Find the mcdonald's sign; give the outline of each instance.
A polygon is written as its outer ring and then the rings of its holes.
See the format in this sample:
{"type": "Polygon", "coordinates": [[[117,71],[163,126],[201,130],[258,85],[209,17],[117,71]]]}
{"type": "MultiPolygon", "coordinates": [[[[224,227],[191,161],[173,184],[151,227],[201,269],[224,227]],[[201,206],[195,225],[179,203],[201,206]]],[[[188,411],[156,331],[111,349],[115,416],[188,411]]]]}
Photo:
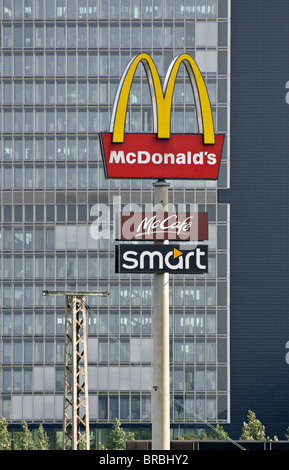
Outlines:
{"type": "Polygon", "coordinates": [[[163,87],[155,64],[148,54],[141,53],[130,60],[123,74],[118,87],[113,107],[109,133],[100,133],[100,140],[106,178],[193,179],[217,179],[219,170],[224,135],[215,134],[211,107],[206,87],[200,71],[196,63],[192,57],[185,53],[178,56],[172,61],[166,75],[163,87]],[[153,133],[125,133],[125,120],[130,90],[137,66],[141,62],[146,72],[152,103],[153,125],[153,133]],[[199,134],[171,134],[170,130],[173,93],[178,70],[182,62],[188,74],[194,95],[199,134]]]}

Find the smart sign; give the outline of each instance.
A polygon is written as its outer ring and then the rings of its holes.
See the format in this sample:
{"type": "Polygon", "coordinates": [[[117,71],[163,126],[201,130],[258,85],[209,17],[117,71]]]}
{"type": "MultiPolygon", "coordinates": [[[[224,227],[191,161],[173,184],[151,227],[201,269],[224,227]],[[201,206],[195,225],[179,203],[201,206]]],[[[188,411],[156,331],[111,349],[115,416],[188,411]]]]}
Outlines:
{"type": "Polygon", "coordinates": [[[181,240],[185,241],[192,240],[208,240],[208,214],[195,212],[135,212],[131,213],[121,213],[120,216],[119,240],[181,240]]]}
{"type": "Polygon", "coordinates": [[[208,272],[208,246],[199,245],[190,250],[180,250],[178,245],[161,245],[156,244],[144,245],[136,245],[120,244],[116,246],[116,272],[119,273],[168,273],[181,274],[202,274],[208,272]]]}
{"type": "Polygon", "coordinates": [[[114,103],[109,133],[101,133],[100,138],[105,174],[106,178],[131,178],[204,179],[217,179],[219,170],[224,136],[215,134],[211,107],[206,87],[198,66],[192,57],[185,53],[178,56],[173,60],[168,70],[163,87],[161,85],[159,74],[153,61],[148,54],[143,53],[132,58],[126,68],[119,84],[114,103]],[[148,80],[152,101],[154,133],[124,133],[125,119],[129,95],[133,78],[139,63],[143,64],[148,80]],[[188,74],[194,95],[199,129],[199,134],[170,134],[172,99],[177,73],[182,62],[188,74]]]}

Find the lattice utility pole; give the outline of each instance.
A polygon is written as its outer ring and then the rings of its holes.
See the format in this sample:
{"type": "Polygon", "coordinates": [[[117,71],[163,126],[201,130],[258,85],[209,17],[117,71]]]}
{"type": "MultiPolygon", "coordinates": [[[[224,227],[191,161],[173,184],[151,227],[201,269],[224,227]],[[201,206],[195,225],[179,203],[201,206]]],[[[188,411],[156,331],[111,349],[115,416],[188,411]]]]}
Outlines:
{"type": "Polygon", "coordinates": [[[63,450],[71,449],[74,450],[90,450],[89,413],[88,383],[87,370],[87,328],[85,295],[107,296],[109,292],[55,291],[43,291],[43,295],[64,295],[66,299],[65,308],[65,360],[64,383],[64,402],[63,425],[63,450]]]}
{"type": "Polygon", "coordinates": [[[71,446],[72,450],[84,449],[90,450],[88,387],[87,372],[87,346],[86,337],[87,333],[86,324],[86,310],[84,302],[84,297],[75,296],[66,296],[65,331],[65,363],[64,386],[64,402],[63,425],[63,449],[67,449],[71,440],[71,446]]]}

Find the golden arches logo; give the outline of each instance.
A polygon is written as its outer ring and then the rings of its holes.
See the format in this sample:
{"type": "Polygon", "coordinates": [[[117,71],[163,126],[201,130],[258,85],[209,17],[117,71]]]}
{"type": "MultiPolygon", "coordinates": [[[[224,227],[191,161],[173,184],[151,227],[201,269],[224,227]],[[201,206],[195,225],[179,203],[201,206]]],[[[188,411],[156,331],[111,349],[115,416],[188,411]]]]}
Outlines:
{"type": "Polygon", "coordinates": [[[154,62],[149,55],[145,53],[141,53],[131,59],[126,68],[120,81],[115,98],[112,114],[110,128],[113,143],[122,143],[124,139],[125,118],[127,109],[129,95],[132,83],[138,64],[141,63],[144,67],[148,81],[152,100],[153,116],[153,128],[159,139],[166,139],[170,138],[170,133],[171,113],[173,93],[176,79],[179,68],[182,63],[184,64],[190,80],[194,96],[197,114],[199,132],[203,134],[204,144],[215,144],[215,134],[211,107],[206,86],[200,71],[194,59],[189,55],[184,53],[176,57],[171,63],[166,75],[163,87],[161,85],[160,77],[154,62]]]}

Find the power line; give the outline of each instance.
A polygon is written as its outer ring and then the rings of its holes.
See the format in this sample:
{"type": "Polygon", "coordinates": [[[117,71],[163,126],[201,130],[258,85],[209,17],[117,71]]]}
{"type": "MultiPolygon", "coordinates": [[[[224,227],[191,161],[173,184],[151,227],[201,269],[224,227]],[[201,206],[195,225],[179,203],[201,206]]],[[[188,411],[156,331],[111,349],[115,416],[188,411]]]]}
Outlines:
{"type": "MultiPolygon", "coordinates": [[[[102,321],[98,313],[94,312],[88,304],[84,301],[86,309],[96,318],[99,324],[108,335],[111,339],[117,343],[124,354],[129,358],[131,363],[138,367],[141,373],[145,377],[152,387],[156,386],[155,385],[148,374],[143,369],[138,361],[135,361],[129,351],[122,345],[117,336],[114,335],[109,329],[102,321]]],[[[171,401],[184,409],[184,412],[190,414],[197,419],[214,431],[216,433],[223,437],[223,439],[230,441],[234,445],[242,450],[247,450],[237,442],[233,440],[227,435],[222,433],[210,423],[193,411],[177,400],[171,395],[170,399],[171,401]]],[[[163,393],[163,391],[158,388],[158,392],[163,393]]]]}

